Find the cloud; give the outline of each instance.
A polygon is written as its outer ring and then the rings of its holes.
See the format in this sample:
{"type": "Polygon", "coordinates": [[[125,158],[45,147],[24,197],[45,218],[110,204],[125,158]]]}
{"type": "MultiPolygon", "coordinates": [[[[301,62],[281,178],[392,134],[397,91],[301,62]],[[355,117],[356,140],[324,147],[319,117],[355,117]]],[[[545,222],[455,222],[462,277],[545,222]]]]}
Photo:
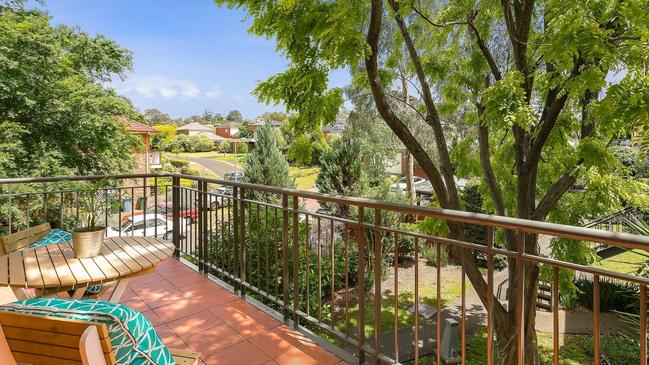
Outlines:
{"type": "Polygon", "coordinates": [[[192,80],[176,79],[160,75],[148,75],[142,76],[138,75],[134,75],[123,81],[113,85],[118,92],[130,95],[137,95],[146,98],[154,98],[161,97],[167,99],[182,99],[186,100],[203,97],[214,99],[221,97],[222,93],[216,86],[203,91],[192,80]]]}

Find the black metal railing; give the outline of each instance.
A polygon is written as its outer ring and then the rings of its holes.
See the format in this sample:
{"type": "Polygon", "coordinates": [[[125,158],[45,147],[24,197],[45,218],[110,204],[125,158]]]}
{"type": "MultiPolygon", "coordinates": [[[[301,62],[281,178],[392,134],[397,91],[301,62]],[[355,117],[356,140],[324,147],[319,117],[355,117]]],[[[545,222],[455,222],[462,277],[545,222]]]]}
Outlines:
{"type": "MultiPolygon", "coordinates": [[[[0,179],[0,224],[7,234],[46,221],[67,230],[79,225],[77,185],[104,179],[108,183],[95,198],[120,201],[119,209],[105,210],[105,224],[114,228],[109,235],[153,235],[172,239],[177,255],[195,263],[202,274],[210,274],[231,284],[238,295],[255,297],[281,313],[288,324],[316,331],[357,356],[360,363],[371,360],[386,363],[418,362],[421,356],[432,356],[437,360],[466,362],[468,326],[485,326],[487,342],[482,354],[486,363],[493,364],[497,350],[494,310],[498,296],[487,295],[486,305],[468,302],[467,255],[485,257],[484,281],[487,294],[500,292],[495,261],[500,256],[517,263],[516,286],[509,289],[509,304],[522,308],[527,295],[523,282],[526,268],[535,264],[547,270],[551,293],[552,346],[554,364],[559,363],[560,270],[570,270],[592,277],[594,299],[599,299],[600,282],[605,278],[628,283],[637,287],[640,326],[638,363],[646,364],[646,289],[649,279],[607,269],[558,260],[521,250],[513,251],[497,247],[497,238],[508,232],[548,236],[643,250],[649,248],[649,237],[594,229],[365,199],[175,174],[143,174],[107,176],[0,179]],[[426,218],[448,225],[459,223],[486,227],[485,244],[456,240],[413,227],[413,222],[426,218]],[[454,325],[460,341],[454,352],[442,344],[443,337],[454,333],[454,325]],[[462,264],[456,271],[441,269],[446,253],[462,264]],[[319,213],[313,206],[328,205],[337,215],[319,213]],[[456,281],[456,290],[447,292],[442,287],[456,281]],[[434,265],[427,267],[424,258],[434,265]]],[[[601,322],[599,300],[593,301],[593,362],[599,362],[601,322]]],[[[517,362],[525,364],[524,336],[518,336],[517,362]]],[[[520,310],[515,319],[517,328],[523,328],[525,311],[520,310]]]]}

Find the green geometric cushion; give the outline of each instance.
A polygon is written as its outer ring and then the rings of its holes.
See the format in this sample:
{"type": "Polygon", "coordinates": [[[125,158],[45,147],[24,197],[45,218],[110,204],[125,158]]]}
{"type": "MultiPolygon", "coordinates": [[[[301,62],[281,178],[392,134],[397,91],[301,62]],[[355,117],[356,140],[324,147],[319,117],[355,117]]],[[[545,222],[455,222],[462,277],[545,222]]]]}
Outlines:
{"type": "Polygon", "coordinates": [[[52,229],[49,233],[40,240],[36,242],[29,245],[30,248],[32,248],[50,244],[55,243],[70,241],[72,237],[71,233],[58,229],[52,229]]]}
{"type": "Polygon", "coordinates": [[[176,365],[175,361],[148,319],[138,312],[124,305],[88,299],[81,299],[77,300],[53,298],[36,298],[17,302],[0,306],[0,310],[4,311],[25,313],[53,317],[74,319],[99,323],[104,323],[107,327],[111,343],[116,356],[117,364],[122,365],[176,365]]]}

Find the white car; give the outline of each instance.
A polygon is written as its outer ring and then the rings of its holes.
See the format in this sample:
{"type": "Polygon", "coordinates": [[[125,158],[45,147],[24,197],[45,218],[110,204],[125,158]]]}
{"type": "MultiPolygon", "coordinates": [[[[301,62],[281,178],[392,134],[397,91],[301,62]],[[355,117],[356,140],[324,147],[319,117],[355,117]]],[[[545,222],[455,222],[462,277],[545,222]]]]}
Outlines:
{"type": "MultiPolygon", "coordinates": [[[[169,219],[163,215],[159,214],[141,214],[126,218],[122,223],[121,226],[107,227],[107,237],[130,236],[143,237],[141,236],[154,237],[159,237],[171,240],[173,232],[173,220],[169,219]],[[146,235],[145,232],[145,225],[146,227],[146,235]],[[156,226],[157,228],[157,236],[156,233],[156,226]]],[[[187,223],[185,219],[181,219],[181,233],[185,232],[187,223]]]]}
{"type": "MultiPolygon", "coordinates": [[[[407,186],[407,179],[406,177],[402,177],[395,183],[391,185],[391,191],[396,192],[402,192],[406,190],[407,186]]],[[[429,180],[416,176],[413,177],[414,182],[414,186],[415,188],[419,185],[424,183],[428,181],[429,180]]]]}

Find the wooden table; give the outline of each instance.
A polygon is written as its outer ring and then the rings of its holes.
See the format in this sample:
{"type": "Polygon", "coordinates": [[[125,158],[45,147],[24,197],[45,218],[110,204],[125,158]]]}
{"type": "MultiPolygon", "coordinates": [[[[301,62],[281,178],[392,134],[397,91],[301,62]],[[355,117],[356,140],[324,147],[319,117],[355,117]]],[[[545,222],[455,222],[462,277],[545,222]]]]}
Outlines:
{"type": "Polygon", "coordinates": [[[143,237],[106,238],[99,256],[88,258],[75,258],[71,241],[20,250],[0,257],[0,286],[10,286],[21,300],[30,297],[26,289],[36,289],[37,296],[47,293],[56,293],[74,290],[73,298],[81,298],[88,286],[113,282],[117,282],[109,300],[114,303],[118,302],[126,287],[129,278],[153,272],[157,264],[166,259],[170,258],[174,251],[173,243],[162,239],[143,237]]]}

